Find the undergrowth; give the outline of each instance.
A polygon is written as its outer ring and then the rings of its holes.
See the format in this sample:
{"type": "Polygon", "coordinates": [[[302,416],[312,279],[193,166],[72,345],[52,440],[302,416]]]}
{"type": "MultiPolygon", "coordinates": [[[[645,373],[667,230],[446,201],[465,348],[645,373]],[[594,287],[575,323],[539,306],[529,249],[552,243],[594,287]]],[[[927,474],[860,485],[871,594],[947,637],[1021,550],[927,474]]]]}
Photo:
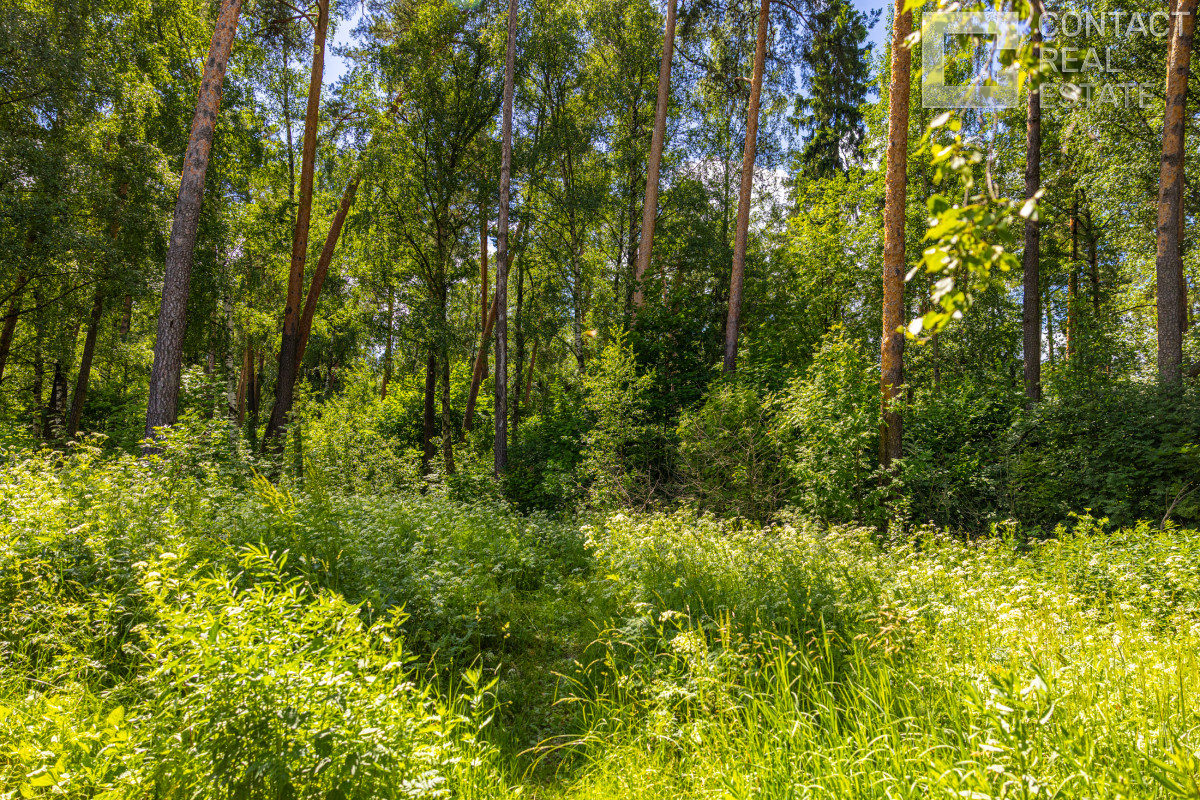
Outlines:
{"type": "Polygon", "coordinates": [[[317,466],[271,481],[217,429],[192,429],[149,460],[106,454],[91,442],[62,451],[7,451],[0,466],[0,797],[458,797],[801,798],[805,797],[1020,798],[1199,797],[1200,532],[1144,524],[1119,530],[1086,515],[1046,539],[1029,539],[1013,526],[972,542],[928,528],[882,539],[874,528],[826,527],[783,515],[767,526],[682,512],[572,518],[519,514],[498,500],[467,501],[436,482],[401,493],[354,494],[326,479],[317,466]]]}

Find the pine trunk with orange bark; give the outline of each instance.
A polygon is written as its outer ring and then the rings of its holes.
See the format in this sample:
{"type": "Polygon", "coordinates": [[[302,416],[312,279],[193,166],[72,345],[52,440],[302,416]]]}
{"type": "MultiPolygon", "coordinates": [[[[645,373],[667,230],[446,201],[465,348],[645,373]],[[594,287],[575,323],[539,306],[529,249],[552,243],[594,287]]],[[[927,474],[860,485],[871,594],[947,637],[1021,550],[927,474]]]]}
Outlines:
{"type": "Polygon", "coordinates": [[[325,45],[329,16],[329,0],[318,0],[318,13],[314,34],[314,45],[305,121],[298,205],[293,238],[289,277],[277,372],[275,404],[265,432],[264,443],[276,439],[282,447],[281,433],[287,428],[287,418],[292,409],[300,338],[300,320],[304,273],[310,229],[319,108],[322,85],[325,45]]]}
{"type": "Polygon", "coordinates": [[[1197,0],[1179,0],[1172,32],[1167,78],[1158,204],[1156,262],[1157,326],[1157,364],[1160,383],[1179,383],[1182,375],[1182,332],[1185,321],[1183,317],[1182,268],[1180,256],[1180,230],[1182,196],[1183,149],[1186,97],[1197,0]]]}
{"type": "Polygon", "coordinates": [[[635,312],[644,305],[644,291],[643,282],[649,269],[652,252],[654,231],[657,215],[660,167],[665,138],[666,117],[668,108],[671,66],[673,56],[677,0],[668,0],[663,47],[658,84],[655,118],[650,151],[647,166],[647,175],[640,240],[634,279],[633,303],[635,312]]]}
{"type": "Polygon", "coordinates": [[[882,335],[881,354],[882,425],[880,443],[880,462],[885,468],[901,456],[902,419],[894,404],[900,400],[903,381],[905,238],[907,146],[908,142],[911,54],[905,42],[912,29],[912,12],[904,10],[904,0],[896,0],[891,55],[891,83],[889,93],[888,145],[886,155],[884,223],[882,335]]]}
{"type": "Polygon", "coordinates": [[[747,117],[746,134],[735,233],[734,251],[725,335],[723,372],[731,375],[736,369],[738,339],[741,317],[745,262],[748,238],[748,229],[753,182],[762,81],[765,64],[766,43],[769,24],[770,0],[761,0],[757,31],[756,47],[747,117]]]}

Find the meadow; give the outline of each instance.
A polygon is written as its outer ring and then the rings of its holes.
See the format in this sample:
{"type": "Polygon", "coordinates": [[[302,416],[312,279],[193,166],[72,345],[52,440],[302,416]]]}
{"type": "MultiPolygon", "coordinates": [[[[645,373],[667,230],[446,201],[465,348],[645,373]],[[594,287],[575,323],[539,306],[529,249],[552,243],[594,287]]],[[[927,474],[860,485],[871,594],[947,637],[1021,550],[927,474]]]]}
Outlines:
{"type": "Polygon", "coordinates": [[[1200,531],[1140,524],[1122,530],[1087,514],[1035,538],[1010,524],[973,539],[933,529],[896,530],[817,524],[785,511],[767,526],[690,511],[590,512],[574,517],[520,513],[500,500],[468,500],[465,489],[432,481],[404,492],[346,492],[316,466],[269,482],[220,423],[173,432],[163,453],[144,460],[103,450],[94,439],[59,451],[7,449],[0,470],[0,797],[318,798],[419,797],[656,798],[1155,798],[1200,796],[1200,565],[1200,531]]]}

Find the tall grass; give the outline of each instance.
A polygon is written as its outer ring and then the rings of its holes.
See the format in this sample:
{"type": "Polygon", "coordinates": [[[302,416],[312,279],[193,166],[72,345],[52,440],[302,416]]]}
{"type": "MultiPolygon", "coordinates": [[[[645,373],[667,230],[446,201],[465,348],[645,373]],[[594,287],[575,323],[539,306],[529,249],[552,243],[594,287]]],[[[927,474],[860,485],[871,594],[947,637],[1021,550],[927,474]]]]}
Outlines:
{"type": "MultiPolygon", "coordinates": [[[[1200,535],[1193,531],[1136,529],[1109,535],[1095,519],[1083,518],[1073,530],[1027,547],[997,538],[973,545],[931,532],[911,543],[878,547],[865,532],[828,533],[798,527],[770,535],[776,541],[807,541],[802,547],[823,554],[812,566],[827,575],[866,573],[876,578],[873,615],[848,625],[809,627],[805,636],[762,633],[773,628],[795,631],[794,618],[767,620],[749,635],[731,624],[732,609],[714,625],[704,614],[663,614],[652,646],[617,635],[600,640],[604,678],[575,684],[592,730],[574,743],[587,766],[566,792],[570,797],[670,797],[1091,798],[1200,796],[1200,716],[1194,699],[1200,689],[1200,624],[1195,591],[1200,535]]],[[[775,588],[772,574],[743,571],[741,584],[729,585],[730,576],[751,563],[735,551],[715,541],[694,546],[681,577],[706,563],[714,576],[710,586],[689,593],[698,599],[713,591],[754,604],[775,588]]],[[[660,520],[642,524],[642,553],[679,552],[660,520]]],[[[788,549],[776,545],[777,563],[788,563],[788,549]]],[[[717,533],[715,525],[701,521],[693,530],[717,533]]]]}
{"type": "Polygon", "coordinates": [[[1086,515],[1046,540],[1027,541],[1015,527],[974,542],[925,529],[882,541],[873,529],[821,527],[796,518],[765,527],[682,512],[570,520],[515,513],[499,501],[461,502],[435,483],[420,492],[355,494],[310,467],[304,477],[268,482],[223,431],[186,430],[155,460],[114,457],[87,443],[67,452],[7,453],[0,467],[0,797],[421,797],[736,798],[1200,798],[1200,532],[1142,525],[1120,531],[1086,515]]]}

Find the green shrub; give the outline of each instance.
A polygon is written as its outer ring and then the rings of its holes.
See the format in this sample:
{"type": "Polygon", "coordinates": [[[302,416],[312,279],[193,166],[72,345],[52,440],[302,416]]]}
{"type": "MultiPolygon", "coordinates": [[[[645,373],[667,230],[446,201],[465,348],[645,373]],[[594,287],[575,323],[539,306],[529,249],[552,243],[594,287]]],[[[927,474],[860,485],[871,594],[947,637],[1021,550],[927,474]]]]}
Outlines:
{"type": "Polygon", "coordinates": [[[1023,393],[1009,388],[982,385],[970,380],[953,383],[945,381],[939,389],[917,392],[913,402],[909,404],[904,422],[905,452],[902,473],[903,490],[912,521],[976,532],[986,532],[991,524],[1013,518],[1015,513],[1008,494],[1005,448],[1024,400],[1023,393]]]}
{"type": "MultiPolygon", "coordinates": [[[[412,441],[411,430],[417,424],[410,418],[413,398],[405,398],[397,386],[387,400],[380,401],[374,379],[362,366],[344,375],[344,391],[320,401],[302,394],[294,414],[299,430],[304,460],[321,472],[323,479],[331,488],[352,493],[375,493],[386,490],[410,489],[421,485],[419,439],[412,441]]],[[[285,459],[286,464],[296,463],[294,457],[285,459]]],[[[294,447],[295,439],[289,436],[289,447],[294,447]]]]}
{"type": "Polygon", "coordinates": [[[851,341],[839,327],[825,337],[804,377],[793,380],[780,397],[779,424],[785,467],[795,480],[794,504],[804,512],[825,520],[875,522],[881,512],[881,498],[876,471],[880,423],[880,406],[877,367],[861,353],[861,345],[851,341]]]}
{"type": "Polygon", "coordinates": [[[601,506],[617,504],[640,508],[646,505],[655,489],[651,469],[655,432],[647,422],[647,392],[653,379],[648,375],[639,375],[636,362],[622,332],[613,332],[611,340],[591,363],[591,369],[584,377],[585,403],[592,425],[583,438],[583,458],[581,473],[587,482],[590,500],[601,506]]]}
{"type": "Polygon", "coordinates": [[[388,616],[368,627],[356,606],[283,573],[284,558],[274,559],[264,550],[250,549],[241,558],[239,576],[173,577],[168,563],[146,574],[148,587],[155,591],[161,634],[146,653],[153,668],[144,681],[152,699],[140,722],[150,731],[148,763],[159,797],[384,798],[459,796],[462,788],[488,784],[489,751],[478,740],[479,724],[461,712],[467,705],[448,706],[411,681],[399,629],[402,617],[388,616]]]}
{"type": "Polygon", "coordinates": [[[584,499],[579,473],[587,421],[576,405],[582,399],[576,396],[564,402],[543,408],[536,415],[523,419],[509,449],[509,468],[503,479],[505,497],[522,511],[542,510],[552,512],[575,511],[584,499]]]}
{"type": "Polygon", "coordinates": [[[1069,512],[1089,509],[1123,527],[1144,519],[1159,521],[1169,518],[1187,526],[1200,522],[1200,390],[1193,386],[1183,389],[1119,382],[1085,385],[1064,385],[1063,390],[1044,399],[1012,432],[1006,449],[1011,499],[1016,518],[1050,527],[1068,518],[1069,512]]]}
{"type": "Polygon", "coordinates": [[[680,482],[682,491],[705,510],[763,521],[776,511],[787,497],[790,488],[788,476],[781,467],[781,454],[778,440],[772,428],[773,420],[767,406],[750,387],[722,381],[712,386],[698,409],[683,414],[678,425],[680,482]]]}

